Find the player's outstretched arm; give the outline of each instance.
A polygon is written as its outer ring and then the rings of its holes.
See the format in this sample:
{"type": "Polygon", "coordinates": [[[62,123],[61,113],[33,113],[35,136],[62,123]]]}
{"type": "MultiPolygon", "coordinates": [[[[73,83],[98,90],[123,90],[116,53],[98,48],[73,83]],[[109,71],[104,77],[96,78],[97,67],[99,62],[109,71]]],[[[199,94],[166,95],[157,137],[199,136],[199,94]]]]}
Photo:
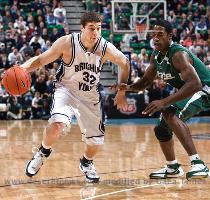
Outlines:
{"type": "Polygon", "coordinates": [[[126,90],[129,91],[141,91],[143,90],[152,84],[157,74],[156,70],[154,66],[154,57],[155,56],[151,55],[149,66],[147,68],[143,76],[143,77],[133,84],[129,85],[126,86],[126,90]]]}
{"type": "MultiPolygon", "coordinates": [[[[121,84],[123,83],[126,84],[127,82],[130,70],[130,65],[129,61],[126,56],[113,45],[110,42],[107,48],[106,53],[104,57],[104,60],[108,60],[117,65],[120,67],[120,76],[118,81],[120,85],[121,84]]],[[[115,99],[114,104],[117,105],[117,109],[119,109],[123,108],[127,106],[127,101],[125,95],[125,91],[119,90],[118,89],[115,99]]]]}
{"type": "Polygon", "coordinates": [[[62,56],[64,47],[65,47],[66,42],[67,38],[68,37],[64,36],[55,41],[51,47],[46,51],[38,56],[36,56],[30,59],[20,66],[24,68],[29,72],[33,71],[50,63],[54,61],[60,57],[62,56]]]}

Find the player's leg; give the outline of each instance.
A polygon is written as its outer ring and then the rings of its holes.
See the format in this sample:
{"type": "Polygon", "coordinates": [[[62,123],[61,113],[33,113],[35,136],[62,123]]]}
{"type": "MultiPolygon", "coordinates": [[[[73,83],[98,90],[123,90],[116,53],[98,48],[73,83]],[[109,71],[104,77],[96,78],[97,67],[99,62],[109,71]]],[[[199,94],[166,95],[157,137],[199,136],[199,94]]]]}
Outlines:
{"type": "MultiPolygon", "coordinates": [[[[198,155],[195,147],[188,127],[184,122],[196,114],[202,111],[207,110],[210,108],[209,99],[208,101],[208,96],[201,92],[198,92],[190,98],[183,101],[181,101],[174,105],[174,107],[170,108],[166,111],[163,113],[163,117],[166,124],[167,123],[169,130],[173,130],[173,131],[176,135],[182,144],[186,151],[190,157],[191,163],[192,168],[191,169],[186,175],[188,179],[191,178],[204,178],[208,176],[208,169],[198,155]],[[175,112],[176,110],[176,114],[175,116],[175,112]]],[[[163,151],[166,156],[166,160],[168,155],[172,155],[172,152],[170,151],[170,147],[166,147],[171,144],[169,144],[169,143],[160,143],[163,151]]],[[[162,122],[159,124],[163,124],[163,120],[162,122]]],[[[165,131],[162,131],[161,135],[165,131]]],[[[169,160],[171,158],[168,156],[169,160]]],[[[160,137],[159,140],[161,139],[160,137]]]]}
{"type": "Polygon", "coordinates": [[[9,111],[7,113],[7,119],[18,119],[17,115],[9,111]]]}
{"type": "Polygon", "coordinates": [[[84,155],[88,158],[94,158],[94,157],[97,153],[99,151],[100,147],[99,145],[90,145],[86,144],[85,147],[84,155]]]}
{"type": "MultiPolygon", "coordinates": [[[[210,102],[208,96],[201,92],[198,92],[190,98],[179,102],[169,109],[163,113],[163,119],[161,120],[159,125],[155,128],[155,132],[158,139],[159,139],[161,148],[166,158],[168,164],[172,164],[176,162],[173,148],[173,144],[172,140],[169,135],[172,134],[172,129],[180,141],[190,157],[192,169],[186,174],[187,178],[200,178],[207,177],[208,169],[198,155],[195,147],[188,127],[184,122],[196,114],[202,111],[210,109],[210,102]],[[174,114],[176,109],[176,115],[174,114]],[[162,141],[166,139],[168,141],[162,141]]],[[[149,177],[154,178],[158,176],[158,173],[152,173],[149,177]]]]}
{"type": "Polygon", "coordinates": [[[197,152],[191,136],[190,131],[187,125],[180,119],[176,116],[176,110],[167,110],[163,112],[163,117],[165,122],[167,123],[171,130],[173,130],[173,131],[181,143],[182,145],[185,149],[189,156],[197,154],[197,152]]]}
{"type": "Polygon", "coordinates": [[[99,181],[100,177],[97,172],[95,167],[93,161],[100,148],[100,146],[98,145],[93,145],[85,144],[85,149],[83,157],[80,159],[80,163],[79,167],[82,172],[83,172],[86,177],[86,181],[90,183],[95,183],[99,181]]]}
{"type": "Polygon", "coordinates": [[[70,107],[65,105],[69,105],[69,97],[61,88],[54,93],[51,113],[51,117],[49,120],[49,125],[46,129],[43,134],[43,138],[42,142],[40,146],[34,153],[34,155],[30,161],[28,162],[25,170],[27,175],[31,177],[37,174],[37,173],[43,164],[46,159],[47,158],[48,158],[51,153],[51,149],[53,144],[57,141],[60,135],[65,131],[67,126],[69,126],[71,121],[71,117],[73,113],[70,107]]]}
{"type": "MultiPolygon", "coordinates": [[[[201,91],[192,96],[189,100],[186,100],[187,103],[183,102],[179,102],[175,105],[178,109],[177,111],[177,115],[181,120],[181,122],[188,120],[188,119],[202,111],[210,110],[210,97],[201,91]]],[[[191,170],[186,174],[186,178],[188,179],[193,178],[203,178],[207,177],[209,173],[209,169],[208,168],[200,158],[198,154],[197,153],[196,149],[194,150],[190,147],[194,146],[192,139],[190,140],[185,141],[181,136],[179,139],[183,146],[184,146],[190,157],[191,163],[191,170]]],[[[184,128],[188,125],[184,124],[184,128]]],[[[190,133],[189,128],[187,131],[190,133]]]]}
{"type": "Polygon", "coordinates": [[[160,121],[156,127],[154,129],[156,137],[158,140],[160,144],[161,149],[164,154],[165,157],[167,161],[171,161],[175,160],[174,144],[173,135],[171,130],[166,123],[162,118],[161,116],[160,121]]]}
{"type": "Polygon", "coordinates": [[[98,152],[100,150],[100,146],[103,145],[104,139],[104,126],[101,120],[101,116],[100,105],[90,105],[80,104],[80,116],[77,115],[78,122],[80,126],[81,131],[83,132],[83,139],[85,143],[85,151],[82,159],[80,159],[80,167],[79,165],[80,170],[84,173],[88,182],[98,182],[100,178],[97,172],[93,163],[95,156],[98,152]]]}

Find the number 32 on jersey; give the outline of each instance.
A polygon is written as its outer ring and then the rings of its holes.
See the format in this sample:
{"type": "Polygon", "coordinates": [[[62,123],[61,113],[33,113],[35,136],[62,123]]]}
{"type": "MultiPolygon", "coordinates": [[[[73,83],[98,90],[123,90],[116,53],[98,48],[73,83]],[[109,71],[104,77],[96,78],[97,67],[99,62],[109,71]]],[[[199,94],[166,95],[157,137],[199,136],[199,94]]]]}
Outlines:
{"type": "Polygon", "coordinates": [[[94,75],[90,74],[87,72],[83,72],[83,81],[87,82],[85,83],[79,82],[79,90],[88,91],[90,91],[93,87],[94,83],[95,85],[96,77],[94,75]]]}

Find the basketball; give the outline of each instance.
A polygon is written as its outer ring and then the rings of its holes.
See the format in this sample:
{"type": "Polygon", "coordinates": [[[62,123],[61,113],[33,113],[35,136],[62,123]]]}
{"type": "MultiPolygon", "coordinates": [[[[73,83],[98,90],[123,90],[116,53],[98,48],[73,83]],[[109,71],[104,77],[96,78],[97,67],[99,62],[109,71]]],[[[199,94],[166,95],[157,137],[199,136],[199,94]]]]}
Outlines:
{"type": "Polygon", "coordinates": [[[6,71],[3,75],[3,77],[2,82],[5,88],[5,89],[9,94],[14,95],[21,95],[27,92],[29,89],[31,85],[31,79],[29,73],[28,73],[22,68],[18,66],[14,66],[7,70],[6,71]]]}

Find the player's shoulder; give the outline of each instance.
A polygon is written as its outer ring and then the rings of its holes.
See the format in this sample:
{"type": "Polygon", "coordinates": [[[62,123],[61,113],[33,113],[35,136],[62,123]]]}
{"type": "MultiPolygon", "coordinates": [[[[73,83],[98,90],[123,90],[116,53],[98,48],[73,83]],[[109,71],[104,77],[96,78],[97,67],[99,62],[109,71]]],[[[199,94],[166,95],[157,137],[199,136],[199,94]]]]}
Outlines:
{"type": "Polygon", "coordinates": [[[71,47],[71,42],[72,34],[67,34],[69,35],[62,36],[58,39],[57,39],[55,43],[54,42],[55,46],[59,47],[57,46],[65,48],[65,46],[68,46],[69,48],[69,44],[71,47]]]}
{"type": "Polygon", "coordinates": [[[117,48],[116,47],[114,44],[104,39],[107,46],[107,50],[112,51],[116,51],[117,48]]]}
{"type": "Polygon", "coordinates": [[[175,56],[177,57],[178,56],[179,58],[180,54],[189,54],[189,50],[185,47],[180,44],[176,43],[174,43],[170,46],[169,53],[169,57],[175,57],[175,56]]]}
{"type": "Polygon", "coordinates": [[[66,42],[64,41],[68,41],[71,40],[72,36],[72,34],[67,34],[69,35],[62,36],[59,38],[60,40],[66,42]]]}
{"type": "Polygon", "coordinates": [[[168,50],[172,51],[177,52],[175,51],[180,51],[187,50],[187,48],[183,46],[182,45],[175,42],[170,45],[170,49],[168,50]]]}

